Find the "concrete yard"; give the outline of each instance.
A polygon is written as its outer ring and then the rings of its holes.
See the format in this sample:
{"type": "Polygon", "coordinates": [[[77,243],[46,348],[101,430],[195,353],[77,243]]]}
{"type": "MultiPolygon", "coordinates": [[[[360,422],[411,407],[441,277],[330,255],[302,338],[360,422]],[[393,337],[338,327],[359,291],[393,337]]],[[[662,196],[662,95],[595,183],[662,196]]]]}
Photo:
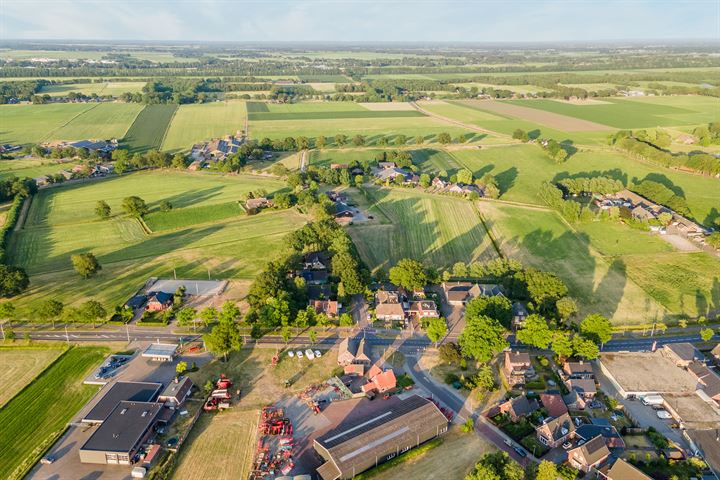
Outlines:
{"type": "Polygon", "coordinates": [[[613,353],[605,353],[600,356],[603,367],[609,371],[615,379],[626,392],[658,392],[691,393],[695,391],[697,382],[692,376],[682,369],[677,367],[673,361],[663,355],[660,351],[652,353],[633,352],[613,353]]]}

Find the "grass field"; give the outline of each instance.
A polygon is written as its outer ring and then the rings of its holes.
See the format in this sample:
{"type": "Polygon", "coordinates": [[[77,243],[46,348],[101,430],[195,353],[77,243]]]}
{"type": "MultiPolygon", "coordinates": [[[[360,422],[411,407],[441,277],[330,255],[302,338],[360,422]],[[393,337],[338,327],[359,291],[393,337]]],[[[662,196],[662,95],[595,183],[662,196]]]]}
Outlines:
{"type": "Polygon", "coordinates": [[[210,223],[244,215],[245,211],[238,201],[235,201],[226,203],[176,209],[167,212],[155,211],[143,218],[147,226],[154,232],[169,230],[187,227],[199,224],[210,223]]]}
{"type": "Polygon", "coordinates": [[[143,109],[143,105],[130,103],[98,103],[92,108],[77,116],[70,122],[58,129],[52,131],[45,140],[71,140],[94,139],[121,139],[126,133],[143,109]]]}
{"type": "Polygon", "coordinates": [[[418,259],[440,268],[447,268],[459,261],[468,262],[495,258],[497,254],[472,203],[462,199],[384,188],[365,188],[371,205],[369,213],[377,217],[373,224],[357,224],[350,227],[349,232],[363,258],[371,269],[388,269],[401,259],[407,257],[418,259]]]}
{"type": "Polygon", "coordinates": [[[603,99],[606,104],[582,105],[576,105],[548,100],[513,100],[504,102],[569,116],[580,119],[595,122],[617,128],[632,129],[665,126],[688,125],[717,121],[720,117],[720,99],[710,97],[676,96],[674,97],[651,97],[635,99],[623,99],[611,98],[603,99]]]}
{"type": "Polygon", "coordinates": [[[577,298],[581,314],[601,313],[621,324],[631,324],[664,317],[666,310],[633,282],[627,272],[628,268],[625,257],[604,259],[592,247],[591,237],[573,232],[554,211],[480,202],[479,206],[489,227],[506,255],[542,270],[554,272],[567,283],[572,297],[577,298]]]}
{"type": "Polygon", "coordinates": [[[0,105],[0,118],[2,118],[2,128],[0,128],[0,142],[5,143],[18,144],[39,143],[48,139],[51,133],[69,123],[77,116],[98,105],[96,104],[50,104],[46,105],[0,105]]]}
{"type": "Polygon", "coordinates": [[[149,150],[155,150],[160,149],[169,126],[178,107],[177,105],[169,104],[160,104],[158,105],[147,105],[137,116],[127,132],[121,146],[128,149],[132,153],[143,153],[149,150]]]}
{"type": "Polygon", "coordinates": [[[260,411],[235,408],[219,415],[203,414],[194,427],[187,442],[182,449],[172,479],[177,480],[229,480],[247,478],[251,470],[255,438],[260,411]]]}
{"type": "Polygon", "coordinates": [[[73,163],[58,163],[51,160],[43,159],[23,159],[21,160],[0,160],[0,180],[13,176],[20,178],[35,178],[44,175],[53,174],[58,172],[63,169],[72,168],[73,163]]]}
{"type": "Polygon", "coordinates": [[[39,299],[58,297],[73,304],[89,297],[112,304],[121,302],[150,276],[172,275],[173,269],[188,278],[206,278],[210,269],[215,278],[252,278],[270,258],[268,252],[278,251],[285,234],[303,224],[307,219],[294,210],[264,212],[256,216],[226,217],[228,203],[234,202],[246,192],[260,188],[273,192],[284,187],[281,181],[266,177],[209,175],[167,171],[139,173],[88,184],[82,184],[41,191],[34,199],[23,230],[12,235],[8,251],[9,261],[27,268],[32,277],[31,288],[18,298],[16,303],[21,310],[39,299]],[[162,200],[170,200],[176,210],[167,214],[149,215],[151,224],[161,229],[158,233],[147,234],[138,221],[127,217],[119,211],[122,198],[129,195],[140,195],[154,211],[162,200]],[[73,254],[88,251],[95,253],[103,267],[98,276],[81,282],[71,268],[69,257],[73,254]],[[93,213],[95,204],[98,199],[106,200],[113,210],[113,217],[108,220],[98,220],[93,213]],[[202,218],[202,211],[217,215],[213,207],[222,213],[223,220],[202,218]],[[199,221],[212,223],[194,226],[199,221]]]}
{"type": "Polygon", "coordinates": [[[426,149],[412,150],[413,163],[419,167],[422,173],[427,173],[431,175],[436,175],[443,170],[450,176],[456,174],[462,167],[458,161],[451,155],[444,150],[426,149]]]}
{"type": "Polygon", "coordinates": [[[501,199],[528,203],[539,204],[538,189],[542,182],[574,175],[583,176],[595,176],[602,174],[628,182],[634,178],[655,180],[669,186],[685,197],[695,219],[709,225],[720,204],[720,191],[718,180],[671,170],[662,169],[638,162],[613,151],[581,151],[571,156],[565,163],[557,164],[545,156],[540,148],[534,145],[519,145],[508,147],[487,148],[482,150],[458,150],[450,152],[459,162],[474,172],[477,178],[489,172],[496,176],[502,194],[501,199]]]}
{"type": "Polygon", "coordinates": [[[0,371],[0,384],[4,385],[0,393],[0,409],[37,376],[53,361],[64,352],[63,348],[18,348],[12,347],[4,348],[0,347],[0,363],[3,367],[0,371]]]}
{"type": "Polygon", "coordinates": [[[583,223],[576,226],[577,230],[588,237],[593,247],[605,256],[611,256],[673,252],[674,248],[656,234],[635,229],[615,221],[603,221],[599,222],[583,223]]]}
{"type": "Polygon", "coordinates": [[[342,149],[338,150],[328,149],[323,149],[319,150],[316,149],[309,151],[309,165],[319,167],[329,168],[332,163],[349,164],[355,161],[373,160],[376,154],[385,151],[380,149],[342,149]]]}
{"type": "Polygon", "coordinates": [[[82,380],[109,353],[107,349],[98,347],[75,347],[66,353],[27,388],[0,410],[0,423],[3,427],[0,431],[0,445],[4,445],[0,452],[0,478],[21,478],[25,470],[30,468],[55,437],[64,430],[66,424],[90,397],[97,392],[97,387],[83,385],[82,380]]]}
{"type": "Polygon", "coordinates": [[[217,102],[202,104],[195,104],[181,105],[175,114],[162,144],[162,150],[173,152],[182,151],[189,151],[193,144],[231,134],[244,130],[246,113],[245,102],[241,101],[230,101],[228,102],[217,102]]]}
{"type": "Polygon", "coordinates": [[[373,110],[367,109],[354,102],[314,102],[291,104],[261,104],[252,101],[248,108],[249,120],[254,121],[285,120],[315,120],[338,119],[371,118],[422,117],[423,114],[413,109],[385,110],[373,110]]]}
{"type": "Polygon", "coordinates": [[[76,92],[88,95],[96,94],[100,96],[107,95],[118,96],[126,92],[134,93],[141,92],[147,82],[105,82],[83,83],[68,84],[46,85],[41,89],[40,94],[48,94],[51,96],[64,96],[71,92],[76,92]]]}

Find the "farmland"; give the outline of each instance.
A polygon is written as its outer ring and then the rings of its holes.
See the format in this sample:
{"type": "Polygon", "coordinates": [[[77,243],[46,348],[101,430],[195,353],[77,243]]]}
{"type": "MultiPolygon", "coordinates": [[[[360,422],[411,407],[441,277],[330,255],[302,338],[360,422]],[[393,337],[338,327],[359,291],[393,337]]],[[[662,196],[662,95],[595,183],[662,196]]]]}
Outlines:
{"type": "Polygon", "coordinates": [[[154,232],[176,229],[204,223],[210,223],[246,214],[244,210],[238,201],[226,203],[174,209],[167,212],[163,212],[159,211],[151,213],[144,218],[146,225],[154,232]]]}
{"type": "Polygon", "coordinates": [[[313,103],[293,104],[261,104],[253,102],[249,105],[248,112],[249,120],[254,121],[287,120],[316,120],[339,119],[370,118],[391,118],[414,117],[424,117],[422,113],[412,109],[382,110],[372,110],[364,108],[359,103],[351,102],[313,103]]]}
{"type": "Polygon", "coordinates": [[[99,96],[107,95],[118,96],[126,92],[134,93],[141,92],[147,82],[106,82],[84,83],[61,84],[47,85],[41,89],[40,94],[48,94],[51,96],[61,96],[66,95],[71,92],[81,93],[85,95],[90,95],[95,94],[99,96]]]}
{"type": "Polygon", "coordinates": [[[63,169],[73,166],[74,164],[61,163],[45,159],[34,159],[8,160],[0,161],[0,180],[12,176],[20,178],[35,178],[42,175],[56,173],[63,169]]]}
{"type": "Polygon", "coordinates": [[[178,107],[177,105],[171,104],[160,104],[158,105],[147,105],[137,116],[128,131],[122,143],[122,147],[127,149],[132,153],[142,153],[147,151],[160,149],[168,127],[178,107]]]}
{"type": "Polygon", "coordinates": [[[4,385],[0,393],[0,408],[3,406],[45,369],[46,367],[63,353],[63,348],[14,348],[16,347],[4,348],[0,347],[0,364],[4,367],[0,371],[0,384],[4,385]]]}
{"type": "Polygon", "coordinates": [[[119,139],[123,137],[143,109],[143,105],[127,103],[99,103],[76,117],[72,121],[58,129],[51,132],[46,140],[71,140],[94,139],[119,139]]]}
{"type": "Polygon", "coordinates": [[[162,145],[162,150],[173,152],[182,151],[189,151],[193,144],[231,134],[244,130],[246,113],[245,102],[239,101],[231,101],[229,102],[217,102],[202,104],[191,104],[179,106],[168,129],[162,145]]]}
{"type": "Polygon", "coordinates": [[[407,257],[422,259],[429,264],[439,268],[448,268],[457,261],[487,260],[495,258],[497,254],[472,203],[462,199],[380,188],[365,188],[372,214],[379,220],[368,224],[357,224],[350,227],[349,232],[363,258],[372,269],[387,269],[401,259],[407,257]]]}
{"type": "Polygon", "coordinates": [[[228,203],[236,202],[242,194],[262,187],[270,192],[281,190],[283,183],[268,177],[237,176],[233,177],[172,172],[144,172],[88,184],[67,186],[39,192],[32,204],[23,230],[12,236],[8,252],[11,261],[26,268],[33,277],[31,288],[17,300],[20,309],[35,300],[55,295],[72,302],[91,295],[99,295],[101,300],[116,303],[131,293],[153,272],[162,272],[166,275],[174,269],[192,276],[206,276],[208,268],[214,268],[214,274],[226,278],[251,278],[268,259],[267,249],[278,248],[284,234],[305,222],[305,218],[292,210],[274,212],[268,211],[256,216],[228,216],[228,203]],[[158,233],[147,234],[138,221],[121,214],[120,201],[129,195],[139,195],[154,211],[162,200],[170,200],[176,210],[164,214],[160,212],[149,214],[150,224],[159,229],[158,233]],[[69,257],[76,252],[93,251],[104,268],[97,277],[80,283],[70,268],[69,257]],[[114,214],[109,220],[98,220],[94,213],[95,202],[100,199],[107,201],[114,214]],[[203,211],[211,217],[203,219],[203,211]],[[192,227],[202,221],[202,226],[192,227]]]}
{"type": "Polygon", "coordinates": [[[66,424],[88,399],[97,391],[97,387],[83,385],[82,380],[93,368],[97,366],[108,352],[106,348],[92,347],[74,347],[66,353],[24,390],[0,410],[0,424],[4,425],[0,432],[0,443],[3,447],[0,451],[0,478],[22,478],[24,474],[38,459],[53,439],[64,430],[66,424]]]}
{"type": "Polygon", "coordinates": [[[319,167],[329,168],[331,163],[350,164],[355,161],[373,160],[376,154],[385,151],[381,149],[344,149],[340,150],[324,149],[314,149],[309,152],[309,165],[319,167]]]}

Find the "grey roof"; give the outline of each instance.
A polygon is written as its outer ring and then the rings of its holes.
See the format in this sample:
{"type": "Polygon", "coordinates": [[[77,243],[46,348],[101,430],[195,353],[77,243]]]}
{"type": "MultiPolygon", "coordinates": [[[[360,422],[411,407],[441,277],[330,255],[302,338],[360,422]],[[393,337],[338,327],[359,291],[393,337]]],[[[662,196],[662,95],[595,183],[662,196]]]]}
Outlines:
{"type": "Polygon", "coordinates": [[[145,357],[170,357],[174,356],[178,349],[179,345],[175,344],[168,344],[152,343],[143,351],[142,356],[145,357]]]}
{"type": "Polygon", "coordinates": [[[702,360],[704,357],[694,345],[688,342],[678,343],[666,344],[664,348],[672,352],[680,359],[684,361],[702,360]]]}
{"type": "Polygon", "coordinates": [[[177,382],[171,381],[159,396],[158,398],[163,400],[168,399],[175,399],[182,402],[194,384],[188,377],[181,377],[177,382]]]}
{"type": "Polygon", "coordinates": [[[118,404],[103,423],[82,446],[81,450],[88,450],[110,452],[127,453],[131,452],[146,433],[155,423],[163,407],[163,403],[137,402],[131,402],[123,401],[118,404]]]}
{"type": "Polygon", "coordinates": [[[539,409],[539,405],[537,401],[533,399],[532,401],[528,400],[525,395],[521,395],[510,400],[511,406],[512,404],[512,409],[517,416],[527,415],[539,409]]]}
{"type": "Polygon", "coordinates": [[[98,423],[103,422],[117,405],[122,401],[149,402],[155,399],[158,393],[162,388],[162,384],[158,383],[140,382],[128,382],[118,381],[112,385],[108,391],[104,394],[100,400],[83,419],[84,422],[98,423]]]}

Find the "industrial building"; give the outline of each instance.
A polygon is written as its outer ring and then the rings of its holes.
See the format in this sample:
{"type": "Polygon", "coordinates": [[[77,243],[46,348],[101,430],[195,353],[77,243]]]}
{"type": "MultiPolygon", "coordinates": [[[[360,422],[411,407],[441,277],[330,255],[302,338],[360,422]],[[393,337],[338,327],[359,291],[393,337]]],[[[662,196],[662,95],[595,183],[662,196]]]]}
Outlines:
{"type": "Polygon", "coordinates": [[[141,402],[149,402],[155,399],[162,388],[162,384],[158,383],[138,382],[128,382],[118,381],[112,385],[102,397],[88,413],[83,417],[82,422],[86,423],[99,424],[103,423],[116,406],[122,401],[141,402]]]}
{"type": "Polygon", "coordinates": [[[446,432],[448,427],[448,421],[435,404],[414,394],[406,399],[372,415],[344,423],[316,439],[314,443],[315,450],[326,462],[316,470],[323,480],[349,479],[366,470],[391,459],[421,444],[446,432]]]}

